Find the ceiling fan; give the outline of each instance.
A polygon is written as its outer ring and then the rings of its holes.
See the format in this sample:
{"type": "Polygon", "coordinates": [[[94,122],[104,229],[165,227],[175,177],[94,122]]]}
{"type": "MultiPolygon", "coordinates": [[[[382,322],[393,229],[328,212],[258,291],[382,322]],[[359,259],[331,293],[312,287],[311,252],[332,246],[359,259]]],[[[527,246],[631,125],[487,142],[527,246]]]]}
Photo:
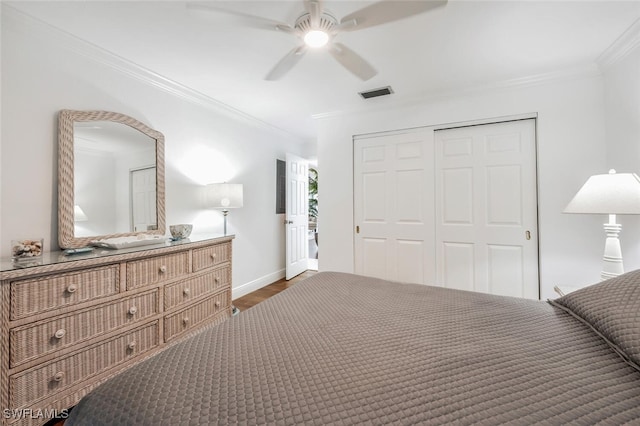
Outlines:
{"type": "Polygon", "coordinates": [[[377,2],[356,11],[344,17],[338,21],[332,14],[324,9],[321,0],[304,0],[306,11],[298,17],[293,26],[269,19],[221,8],[208,3],[188,3],[187,8],[196,10],[234,15],[250,22],[259,28],[287,33],[299,38],[301,43],[284,56],[266,75],[265,80],[278,80],[294,67],[309,49],[326,48],[330,55],[335,59],[345,68],[364,81],[368,80],[377,74],[375,68],[359,55],[343,44],[335,41],[335,37],[342,32],[354,31],[395,21],[426,12],[446,4],[448,0],[410,0],[406,1],[392,0],[385,0],[377,2]]]}

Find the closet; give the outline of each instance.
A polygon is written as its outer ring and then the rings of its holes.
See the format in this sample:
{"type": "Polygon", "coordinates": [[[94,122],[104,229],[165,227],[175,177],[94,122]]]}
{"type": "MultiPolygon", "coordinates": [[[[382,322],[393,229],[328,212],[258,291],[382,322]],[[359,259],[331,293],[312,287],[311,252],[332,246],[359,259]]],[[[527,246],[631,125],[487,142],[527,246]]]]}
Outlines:
{"type": "Polygon", "coordinates": [[[429,127],[389,133],[365,135],[354,138],[354,183],[355,273],[394,280],[534,299],[539,299],[537,227],[536,121],[532,118],[493,123],[450,127],[429,127]]]}

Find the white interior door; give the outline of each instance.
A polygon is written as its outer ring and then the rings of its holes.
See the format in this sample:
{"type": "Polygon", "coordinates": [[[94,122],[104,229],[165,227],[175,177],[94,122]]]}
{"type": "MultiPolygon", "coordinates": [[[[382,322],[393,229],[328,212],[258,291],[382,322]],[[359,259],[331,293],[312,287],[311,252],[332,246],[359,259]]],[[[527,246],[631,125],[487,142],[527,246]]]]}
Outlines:
{"type": "Polygon", "coordinates": [[[432,203],[434,192],[432,131],[423,130],[390,135],[355,139],[354,144],[354,218],[356,227],[355,234],[355,273],[363,275],[414,283],[433,283],[435,278],[434,257],[434,211],[432,203]]]}
{"type": "Polygon", "coordinates": [[[139,169],[130,171],[131,193],[131,222],[133,231],[144,231],[157,229],[156,194],[156,167],[148,167],[150,168],[139,169]]]}
{"type": "Polygon", "coordinates": [[[286,216],[285,220],[286,236],[286,279],[288,280],[307,270],[308,266],[308,242],[307,238],[308,228],[308,162],[305,160],[294,155],[286,153],[286,216]]]}
{"type": "Polygon", "coordinates": [[[436,207],[436,237],[437,283],[446,287],[534,299],[539,299],[538,265],[535,119],[524,120],[435,131],[436,207]]]}

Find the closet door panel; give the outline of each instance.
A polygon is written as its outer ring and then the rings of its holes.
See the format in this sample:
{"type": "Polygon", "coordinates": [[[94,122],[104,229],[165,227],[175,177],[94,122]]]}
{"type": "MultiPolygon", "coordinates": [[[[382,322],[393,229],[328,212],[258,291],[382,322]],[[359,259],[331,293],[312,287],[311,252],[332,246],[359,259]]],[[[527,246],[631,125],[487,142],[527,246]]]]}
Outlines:
{"type": "Polygon", "coordinates": [[[460,288],[501,295],[539,299],[538,267],[535,120],[530,119],[441,130],[435,131],[435,150],[436,260],[437,282],[447,287],[460,288]],[[469,266],[469,255],[463,256],[452,248],[473,244],[473,267],[469,266]],[[463,283],[454,284],[459,278],[463,283]]]}
{"type": "Polygon", "coordinates": [[[433,260],[435,251],[434,242],[433,179],[433,153],[432,132],[422,130],[396,134],[354,139],[354,172],[355,272],[364,275],[406,282],[428,284],[434,282],[435,272],[433,260]]]}

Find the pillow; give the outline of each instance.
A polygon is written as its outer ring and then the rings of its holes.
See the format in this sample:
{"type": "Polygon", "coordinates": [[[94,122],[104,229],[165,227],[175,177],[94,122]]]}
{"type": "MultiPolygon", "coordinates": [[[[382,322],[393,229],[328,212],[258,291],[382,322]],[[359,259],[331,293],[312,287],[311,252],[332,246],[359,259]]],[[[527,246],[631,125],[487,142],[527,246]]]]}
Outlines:
{"type": "Polygon", "coordinates": [[[555,300],[548,300],[551,304],[568,312],[587,324],[606,340],[624,359],[640,371],[640,270],[636,270],[565,295],[555,300]]]}

